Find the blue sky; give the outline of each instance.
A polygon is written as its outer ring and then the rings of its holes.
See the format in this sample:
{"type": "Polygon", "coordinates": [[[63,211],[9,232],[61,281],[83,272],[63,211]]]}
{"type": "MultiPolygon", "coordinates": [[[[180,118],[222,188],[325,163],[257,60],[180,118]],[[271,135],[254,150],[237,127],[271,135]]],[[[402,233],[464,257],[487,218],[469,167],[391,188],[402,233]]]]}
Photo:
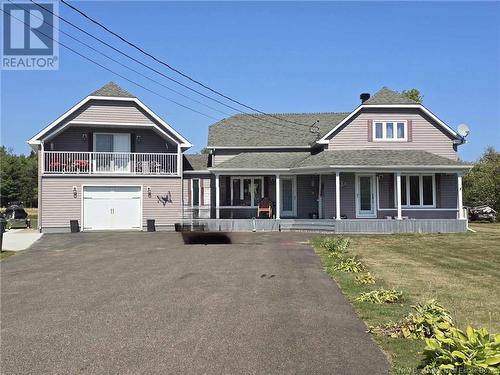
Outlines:
{"type": "MultiPolygon", "coordinates": [[[[487,144],[500,148],[500,2],[290,2],[269,3],[217,2],[157,2],[77,1],[75,5],[158,56],[203,82],[243,102],[268,112],[350,111],[358,105],[360,92],[374,92],[383,86],[399,90],[417,87],[423,93],[425,105],[453,128],[463,122],[471,128],[468,144],[460,148],[460,156],[466,160],[478,159],[487,144]]],[[[1,71],[1,143],[20,153],[30,152],[25,141],[88,94],[109,81],[114,81],[133,93],[196,145],[191,151],[197,151],[206,145],[208,126],[215,121],[181,108],[129,83],[61,48],[59,71],[1,71]]],[[[104,64],[162,94],[220,118],[224,116],[188,101],[100,57],[61,34],[60,40],[104,64]]],[[[61,15],[141,59],[146,59],[60,4],[61,15]]],[[[61,29],[113,55],[117,56],[61,22],[61,29]]],[[[159,78],[166,85],[179,88],[159,78]]],[[[139,68],[145,74],[155,74],[139,68]]]]}

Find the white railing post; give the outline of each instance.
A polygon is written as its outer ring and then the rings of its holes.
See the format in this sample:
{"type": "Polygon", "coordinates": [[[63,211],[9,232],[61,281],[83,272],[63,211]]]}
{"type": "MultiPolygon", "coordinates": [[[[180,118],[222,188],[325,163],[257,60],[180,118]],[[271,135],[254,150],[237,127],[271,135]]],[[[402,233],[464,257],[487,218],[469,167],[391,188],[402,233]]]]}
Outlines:
{"type": "Polygon", "coordinates": [[[336,190],[335,194],[336,206],[336,214],[335,216],[336,220],[341,220],[341,196],[340,198],[341,191],[341,187],[340,172],[336,170],[335,179],[335,186],[336,190]]]}
{"type": "Polygon", "coordinates": [[[402,173],[398,172],[396,174],[396,181],[397,206],[397,219],[400,220],[402,219],[402,215],[401,198],[401,174],[402,173]]]}
{"type": "Polygon", "coordinates": [[[276,186],[276,211],[275,218],[279,220],[280,218],[281,204],[281,200],[280,181],[280,176],[278,173],[276,176],[275,174],[276,186]]]}
{"type": "Polygon", "coordinates": [[[216,219],[219,219],[220,217],[220,186],[219,181],[220,177],[217,173],[215,176],[215,185],[216,203],[216,219]]]}
{"type": "Polygon", "coordinates": [[[464,219],[463,201],[462,188],[462,175],[461,173],[457,173],[457,184],[458,192],[457,190],[458,195],[458,199],[457,203],[458,207],[458,218],[460,219],[464,219]]]}

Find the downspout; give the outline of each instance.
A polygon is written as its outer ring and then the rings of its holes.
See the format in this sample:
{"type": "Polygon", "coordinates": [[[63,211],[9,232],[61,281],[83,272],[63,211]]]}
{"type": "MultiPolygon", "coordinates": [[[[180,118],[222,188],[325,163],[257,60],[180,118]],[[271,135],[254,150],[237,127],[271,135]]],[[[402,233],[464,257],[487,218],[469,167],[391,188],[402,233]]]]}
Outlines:
{"type": "Polygon", "coordinates": [[[42,141],[37,151],[38,155],[38,195],[37,199],[38,203],[37,205],[38,207],[37,228],[40,233],[42,230],[42,177],[44,162],[44,145],[43,141],[42,141]]]}

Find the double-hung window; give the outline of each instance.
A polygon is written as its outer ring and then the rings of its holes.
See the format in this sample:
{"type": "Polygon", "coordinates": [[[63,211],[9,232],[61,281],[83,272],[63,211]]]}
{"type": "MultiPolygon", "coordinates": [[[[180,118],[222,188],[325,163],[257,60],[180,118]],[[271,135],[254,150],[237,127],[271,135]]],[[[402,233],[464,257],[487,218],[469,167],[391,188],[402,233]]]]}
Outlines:
{"type": "Polygon", "coordinates": [[[378,141],[407,141],[407,121],[374,121],[373,132],[373,140],[378,141]]]}
{"type": "MultiPolygon", "coordinates": [[[[435,207],[436,202],[435,201],[436,190],[435,185],[435,175],[424,175],[421,174],[417,175],[401,175],[401,203],[402,207],[435,207]]],[[[395,203],[397,198],[395,194],[395,203]]]]}
{"type": "Polygon", "coordinates": [[[259,202],[263,197],[263,177],[231,177],[231,206],[248,206],[253,207],[257,206],[259,202]]]}

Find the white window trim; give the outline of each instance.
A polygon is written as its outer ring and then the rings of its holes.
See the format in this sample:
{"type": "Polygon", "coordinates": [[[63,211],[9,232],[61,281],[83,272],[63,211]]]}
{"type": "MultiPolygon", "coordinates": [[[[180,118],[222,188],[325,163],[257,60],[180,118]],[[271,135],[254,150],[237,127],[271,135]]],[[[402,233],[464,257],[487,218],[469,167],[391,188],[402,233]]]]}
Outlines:
{"type": "Polygon", "coordinates": [[[192,181],[191,182],[190,186],[191,190],[191,207],[199,207],[202,206],[201,203],[202,200],[201,199],[202,195],[201,194],[202,189],[201,188],[201,182],[202,180],[198,178],[194,178],[190,180],[192,181]],[[194,194],[194,188],[193,183],[194,185],[194,180],[198,180],[198,205],[196,206],[194,204],[194,198],[193,200],[194,194]]]}
{"type": "Polygon", "coordinates": [[[239,191],[240,200],[243,200],[244,194],[244,187],[243,180],[247,179],[251,180],[250,188],[251,196],[251,205],[243,207],[249,207],[254,208],[258,206],[254,204],[254,180],[261,180],[261,198],[265,197],[264,196],[264,177],[240,176],[231,176],[230,180],[231,198],[231,207],[235,207],[234,204],[233,180],[240,180],[240,193],[239,191]]]}
{"type": "MultiPolygon", "coordinates": [[[[113,137],[116,135],[128,135],[129,140],[128,144],[129,148],[128,147],[129,151],[127,152],[117,152],[120,153],[131,153],[131,147],[130,149],[131,139],[131,134],[129,133],[121,133],[103,132],[94,132],[92,137],[93,145],[93,149],[92,147],[93,152],[99,152],[97,151],[96,150],[96,141],[97,135],[112,135],[113,137]]],[[[113,151],[112,151],[114,154],[114,138],[113,141],[113,151]]]]}
{"type": "MultiPolygon", "coordinates": [[[[410,173],[412,174],[401,174],[402,183],[405,179],[406,185],[406,200],[407,204],[400,206],[403,208],[436,208],[436,181],[435,174],[416,174],[410,173]],[[418,205],[410,205],[410,198],[409,177],[411,176],[419,176],[419,201],[422,203],[418,205]],[[428,176],[432,177],[433,203],[432,205],[423,205],[423,177],[428,176]]],[[[396,179],[394,179],[394,205],[397,209],[397,192],[396,179]]]]}
{"type": "Polygon", "coordinates": [[[373,124],[372,128],[373,135],[372,140],[375,142],[407,142],[408,138],[408,125],[407,120],[373,120],[373,124]],[[397,138],[397,123],[404,123],[404,138],[397,138]],[[387,138],[387,123],[393,123],[393,132],[394,138],[387,138]],[[382,123],[382,138],[376,138],[376,123],[382,123]]]}

